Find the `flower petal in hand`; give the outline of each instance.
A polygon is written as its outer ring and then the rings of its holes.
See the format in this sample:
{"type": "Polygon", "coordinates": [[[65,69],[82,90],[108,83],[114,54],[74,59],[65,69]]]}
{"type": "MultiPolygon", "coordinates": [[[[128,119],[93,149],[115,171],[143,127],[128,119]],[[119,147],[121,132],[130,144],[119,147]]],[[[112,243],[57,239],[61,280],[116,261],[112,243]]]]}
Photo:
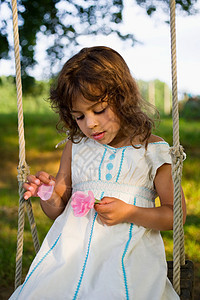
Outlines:
{"type": "Polygon", "coordinates": [[[50,200],[51,195],[52,195],[54,187],[55,186],[51,185],[42,184],[38,189],[37,195],[44,201],[48,200],[49,198],[50,200]]]}
{"type": "Polygon", "coordinates": [[[88,195],[81,191],[76,191],[72,196],[72,200],[71,205],[73,209],[74,215],[75,216],[80,217],[84,216],[88,213],[91,208],[93,208],[95,203],[99,203],[97,202],[100,201],[95,199],[92,191],[88,191],[88,195]]]}

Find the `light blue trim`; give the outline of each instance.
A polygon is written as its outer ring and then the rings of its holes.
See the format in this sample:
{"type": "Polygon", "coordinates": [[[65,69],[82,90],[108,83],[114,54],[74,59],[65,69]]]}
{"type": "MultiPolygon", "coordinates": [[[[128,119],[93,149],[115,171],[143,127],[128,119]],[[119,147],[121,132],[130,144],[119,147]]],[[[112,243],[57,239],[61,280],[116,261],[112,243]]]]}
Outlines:
{"type": "Polygon", "coordinates": [[[94,226],[95,221],[97,216],[97,212],[95,212],[91,229],[89,239],[87,250],[86,256],[85,259],[82,270],[79,281],[78,282],[76,290],[74,295],[73,300],[77,299],[78,293],[80,289],[81,284],[82,282],[86,267],[87,262],[89,255],[90,248],[91,244],[92,237],[94,226]]]}
{"type": "Polygon", "coordinates": [[[170,145],[166,142],[160,142],[162,141],[158,142],[152,142],[147,145],[152,144],[165,144],[169,146],[170,145]]]}
{"type": "Polygon", "coordinates": [[[99,166],[99,180],[101,180],[101,167],[107,151],[106,147],[105,149],[99,166]]]}
{"type": "MultiPolygon", "coordinates": [[[[129,300],[129,294],[127,280],[126,272],[124,263],[124,259],[128,249],[128,247],[132,238],[132,233],[133,223],[130,224],[129,233],[129,238],[125,246],[125,247],[122,257],[122,268],[124,279],[125,290],[126,296],[126,300],[129,300]]],[[[136,205],[136,198],[135,196],[133,205],[136,205]]]]}
{"type": "Polygon", "coordinates": [[[100,199],[101,200],[102,199],[104,195],[104,190],[101,194],[100,199]]]}
{"type": "MultiPolygon", "coordinates": [[[[134,148],[132,145],[124,146],[117,148],[104,144],[102,144],[105,148],[109,148],[109,149],[117,151],[118,150],[131,147],[132,148],[134,148]]],[[[163,141],[157,141],[159,142],[154,142],[148,143],[148,145],[153,144],[165,144],[169,146],[169,144],[167,142],[163,141]]],[[[140,144],[137,144],[133,146],[137,147],[141,147],[144,145],[140,144]]]]}
{"type": "Polygon", "coordinates": [[[102,192],[100,197],[100,201],[103,197],[104,195],[104,192],[102,192]]]}
{"type": "Polygon", "coordinates": [[[61,235],[61,232],[58,237],[52,246],[41,259],[33,269],[26,279],[21,288],[21,290],[20,290],[18,295],[17,298],[17,300],[24,287],[27,282],[34,272],[44,260],[53,249],[55,247],[59,240],[61,235]]]}
{"type": "MultiPolygon", "coordinates": [[[[82,269],[82,270],[79,281],[78,282],[73,299],[74,300],[76,300],[78,296],[78,295],[81,285],[85,271],[87,262],[89,255],[89,254],[91,243],[94,227],[95,221],[97,217],[97,212],[95,212],[90,233],[88,245],[86,255],[82,269]]],[[[104,192],[102,192],[100,197],[100,201],[101,200],[104,194],[104,192]]]]}
{"type": "Polygon", "coordinates": [[[123,253],[121,262],[122,264],[122,268],[124,280],[125,290],[126,296],[126,300],[129,300],[129,293],[127,281],[127,277],[125,268],[124,259],[128,249],[130,242],[132,238],[132,233],[133,223],[130,224],[129,233],[129,238],[125,246],[124,252],[123,253]]]}
{"type": "Polygon", "coordinates": [[[128,147],[132,147],[134,146],[128,145],[129,146],[124,146],[117,148],[104,144],[102,144],[104,147],[115,151],[116,152],[118,150],[123,149],[128,147]]]}
{"type": "Polygon", "coordinates": [[[121,172],[121,171],[124,158],[124,153],[126,149],[125,147],[122,152],[120,164],[119,169],[116,180],[117,183],[121,172]]]}

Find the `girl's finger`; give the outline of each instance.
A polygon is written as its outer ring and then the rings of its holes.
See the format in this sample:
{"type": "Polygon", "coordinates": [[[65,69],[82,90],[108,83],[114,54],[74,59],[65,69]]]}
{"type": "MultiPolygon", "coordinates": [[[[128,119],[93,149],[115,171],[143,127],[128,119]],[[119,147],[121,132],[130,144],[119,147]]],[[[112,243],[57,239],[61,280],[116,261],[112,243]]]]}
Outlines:
{"type": "Polygon", "coordinates": [[[54,185],[55,183],[55,181],[49,178],[44,177],[46,176],[41,175],[39,178],[41,183],[49,185],[54,185]]]}
{"type": "Polygon", "coordinates": [[[26,191],[24,194],[24,199],[27,200],[32,196],[31,193],[32,192],[26,191]]]}
{"type": "Polygon", "coordinates": [[[41,172],[37,174],[36,173],[36,177],[41,181],[39,182],[46,184],[53,185],[55,184],[55,180],[54,177],[45,172],[41,172]]]}
{"type": "Polygon", "coordinates": [[[33,183],[37,185],[40,185],[40,181],[36,176],[32,175],[28,175],[27,178],[28,183],[33,183]]]}
{"type": "Polygon", "coordinates": [[[31,192],[32,189],[30,184],[28,181],[26,184],[26,181],[23,185],[23,188],[28,191],[29,189],[31,192]]]}
{"type": "Polygon", "coordinates": [[[31,196],[37,196],[38,185],[36,185],[32,183],[25,183],[24,182],[23,187],[25,190],[30,192],[31,194],[31,196]]]}

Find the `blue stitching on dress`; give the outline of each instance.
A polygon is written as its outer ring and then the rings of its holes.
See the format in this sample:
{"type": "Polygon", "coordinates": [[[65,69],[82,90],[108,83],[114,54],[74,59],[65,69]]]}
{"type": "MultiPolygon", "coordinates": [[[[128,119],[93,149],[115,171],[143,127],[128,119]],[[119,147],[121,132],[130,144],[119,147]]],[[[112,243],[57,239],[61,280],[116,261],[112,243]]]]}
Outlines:
{"type": "MultiPolygon", "coordinates": [[[[104,144],[102,144],[104,147],[112,150],[115,149],[117,152],[117,150],[131,147],[134,148],[132,145],[125,146],[117,148],[104,144]]],[[[157,141],[159,142],[154,142],[148,143],[148,145],[153,144],[163,144],[170,145],[168,143],[164,141],[163,142],[161,141],[157,141]]],[[[134,147],[143,146],[141,144],[137,144],[133,146],[136,146],[134,147]]]]}
{"type": "Polygon", "coordinates": [[[106,147],[105,149],[102,157],[102,159],[99,166],[99,180],[101,180],[101,166],[105,157],[107,151],[106,147]]]}
{"type": "Polygon", "coordinates": [[[19,292],[18,297],[17,295],[17,300],[24,287],[27,282],[34,272],[39,266],[47,256],[53,249],[56,245],[59,239],[60,239],[61,233],[60,233],[58,237],[52,246],[40,260],[37,264],[33,269],[23,284],[20,291],[19,292]]]}
{"type": "Polygon", "coordinates": [[[128,247],[130,243],[132,237],[132,233],[133,223],[130,224],[129,233],[129,238],[125,246],[124,252],[123,253],[121,262],[122,264],[122,268],[124,280],[125,287],[126,299],[129,300],[129,294],[127,280],[126,272],[124,263],[124,259],[128,249],[128,247]]]}
{"type": "Polygon", "coordinates": [[[148,144],[163,144],[170,145],[166,142],[152,142],[150,143],[148,144]]]}
{"type": "MultiPolygon", "coordinates": [[[[87,262],[89,255],[89,254],[91,243],[93,233],[94,225],[97,215],[97,212],[95,212],[91,229],[89,239],[87,250],[86,256],[85,259],[82,270],[80,278],[78,282],[76,290],[74,295],[73,300],[77,299],[77,298],[80,288],[82,282],[86,267],[87,262]]],[[[104,194],[104,192],[102,192],[100,197],[100,201],[101,200],[104,194]]]]}
{"type": "MultiPolygon", "coordinates": [[[[128,247],[130,243],[132,236],[133,223],[130,224],[129,233],[129,238],[125,246],[125,247],[122,257],[122,268],[124,279],[125,291],[126,295],[126,299],[129,300],[129,294],[127,280],[126,272],[124,263],[124,259],[128,249],[128,247]]],[[[135,196],[133,205],[136,205],[136,198],[135,196]]]]}
{"type": "Polygon", "coordinates": [[[112,150],[115,150],[115,152],[118,150],[129,147],[133,147],[131,146],[125,146],[117,148],[104,144],[103,145],[104,147],[112,150]]]}
{"type": "Polygon", "coordinates": [[[126,149],[125,147],[122,152],[120,166],[119,165],[119,170],[117,175],[116,182],[118,181],[121,171],[124,158],[124,153],[126,149]]]}
{"type": "Polygon", "coordinates": [[[100,201],[103,197],[104,193],[103,191],[100,197],[100,201]]]}
{"type": "Polygon", "coordinates": [[[89,255],[90,248],[91,244],[92,237],[94,226],[95,221],[97,216],[97,212],[95,212],[91,229],[89,239],[87,250],[86,256],[85,259],[82,270],[80,278],[78,282],[76,290],[74,295],[73,300],[77,299],[78,293],[80,289],[80,288],[83,278],[86,267],[87,262],[89,255]]]}

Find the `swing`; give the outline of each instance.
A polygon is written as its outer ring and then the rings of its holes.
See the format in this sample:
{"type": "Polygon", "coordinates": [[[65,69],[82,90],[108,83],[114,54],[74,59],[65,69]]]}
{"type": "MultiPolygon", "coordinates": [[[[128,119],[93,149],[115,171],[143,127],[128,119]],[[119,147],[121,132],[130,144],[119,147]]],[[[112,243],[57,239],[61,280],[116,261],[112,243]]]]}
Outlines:
{"type": "MultiPolygon", "coordinates": [[[[173,235],[174,246],[173,247],[173,261],[168,261],[168,277],[172,283],[181,300],[193,300],[194,275],[194,267],[192,261],[185,261],[184,244],[184,235],[182,223],[181,186],[182,167],[184,158],[184,154],[183,149],[179,142],[179,116],[178,109],[177,86],[176,53],[176,41],[175,18],[175,0],[170,0],[170,20],[171,42],[172,83],[172,108],[173,130],[173,147],[171,147],[172,165],[172,174],[174,185],[174,212],[173,235]]],[[[17,101],[18,113],[19,154],[18,176],[19,194],[18,225],[17,243],[16,260],[15,289],[21,284],[22,268],[23,240],[25,205],[31,229],[31,230],[35,251],[37,253],[40,247],[34,218],[30,199],[24,201],[23,194],[24,192],[23,185],[29,173],[29,169],[25,159],[25,145],[23,121],[22,94],[21,75],[19,48],[18,21],[17,10],[17,0],[12,0],[13,25],[16,74],[17,101]]]]}

